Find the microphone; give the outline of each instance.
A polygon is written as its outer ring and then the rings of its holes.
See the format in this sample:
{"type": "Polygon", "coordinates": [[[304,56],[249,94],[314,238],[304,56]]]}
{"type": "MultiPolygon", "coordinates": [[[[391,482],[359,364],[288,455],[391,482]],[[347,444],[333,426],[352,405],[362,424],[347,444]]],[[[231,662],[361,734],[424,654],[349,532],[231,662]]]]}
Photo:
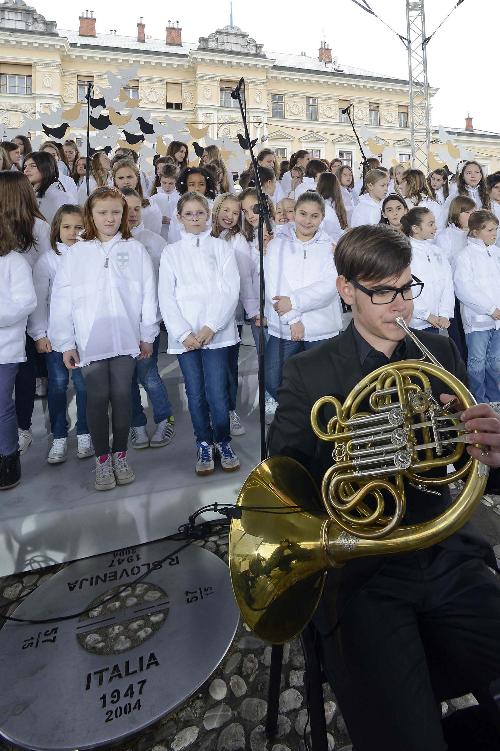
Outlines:
{"type": "Polygon", "coordinates": [[[345,108],[341,109],[342,114],[347,114],[349,111],[353,106],[353,104],[351,103],[345,108]]]}
{"type": "Polygon", "coordinates": [[[231,95],[230,95],[232,99],[237,100],[240,98],[240,93],[242,86],[244,89],[245,83],[244,78],[240,78],[240,79],[236,87],[231,91],[231,95]]]}

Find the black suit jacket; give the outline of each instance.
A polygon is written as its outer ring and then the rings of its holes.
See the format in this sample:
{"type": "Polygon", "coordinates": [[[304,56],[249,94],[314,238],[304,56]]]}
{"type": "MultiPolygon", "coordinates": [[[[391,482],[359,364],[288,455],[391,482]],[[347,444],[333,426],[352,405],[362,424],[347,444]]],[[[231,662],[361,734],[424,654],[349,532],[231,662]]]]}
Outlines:
{"type": "MultiPolygon", "coordinates": [[[[336,396],[342,403],[353,388],[363,377],[352,324],[345,331],[322,345],[291,358],[284,364],[282,384],[278,398],[279,405],[269,434],[269,455],[284,455],[295,459],[310,471],[320,488],[323,476],[332,463],[332,444],[316,438],[310,423],[311,408],[318,399],[326,395],[336,396]]],[[[349,561],[343,568],[329,571],[322,605],[319,609],[319,627],[323,630],[331,630],[346,599],[380,568],[389,558],[380,556],[349,561]]],[[[404,523],[418,523],[439,515],[450,504],[449,488],[445,485],[439,497],[412,488],[407,489],[407,512],[404,523]]],[[[466,370],[455,345],[449,338],[423,332],[415,332],[422,342],[448,371],[467,384],[466,370]]],[[[460,531],[436,546],[462,552],[466,555],[480,556],[492,564],[494,557],[488,544],[465,525],[460,531]]],[[[410,337],[406,337],[406,359],[417,359],[423,356],[410,337]]],[[[444,391],[441,382],[431,379],[432,391],[437,398],[444,391]]],[[[400,560],[406,558],[410,566],[414,552],[398,556],[400,560]]]]}

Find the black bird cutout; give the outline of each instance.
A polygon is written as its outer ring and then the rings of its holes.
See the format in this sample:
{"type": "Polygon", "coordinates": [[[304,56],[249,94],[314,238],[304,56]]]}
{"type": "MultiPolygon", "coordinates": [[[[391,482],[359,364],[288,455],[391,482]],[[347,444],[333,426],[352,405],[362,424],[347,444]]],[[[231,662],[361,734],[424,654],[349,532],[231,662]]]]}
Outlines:
{"type": "Polygon", "coordinates": [[[136,118],[138,123],[139,123],[140,130],[145,134],[152,134],[155,132],[154,127],[151,123],[146,122],[143,117],[140,116],[136,118]]]}
{"type": "Polygon", "coordinates": [[[56,139],[57,140],[61,140],[64,136],[66,132],[69,127],[69,124],[65,122],[58,126],[54,127],[50,127],[42,124],[42,129],[45,134],[56,139]]]}
{"type": "Polygon", "coordinates": [[[102,114],[97,117],[90,116],[90,123],[95,129],[100,130],[104,130],[109,127],[111,123],[109,115],[104,115],[102,114]]]}
{"type": "Polygon", "coordinates": [[[126,142],[132,145],[134,145],[144,141],[144,135],[142,134],[137,135],[135,134],[130,133],[125,130],[123,130],[124,137],[126,142]]]}
{"type": "Polygon", "coordinates": [[[243,150],[248,150],[256,145],[258,139],[255,139],[249,142],[241,133],[237,133],[237,137],[240,145],[243,150]]]}
{"type": "Polygon", "coordinates": [[[99,107],[106,108],[106,102],[103,96],[99,98],[91,98],[90,100],[90,104],[91,108],[95,108],[99,107]]]}
{"type": "Polygon", "coordinates": [[[201,158],[203,154],[204,150],[204,148],[197,142],[193,142],[193,146],[195,153],[198,158],[201,158]]]}

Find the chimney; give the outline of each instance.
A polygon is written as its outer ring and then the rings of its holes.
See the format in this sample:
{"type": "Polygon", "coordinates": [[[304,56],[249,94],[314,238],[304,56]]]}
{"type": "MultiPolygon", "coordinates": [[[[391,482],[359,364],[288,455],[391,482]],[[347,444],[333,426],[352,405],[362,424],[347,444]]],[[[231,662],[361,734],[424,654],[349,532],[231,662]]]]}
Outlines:
{"type": "Polygon", "coordinates": [[[145,25],[143,22],[143,17],[140,17],[139,21],[137,24],[137,41],[143,43],[145,43],[145,25]]]}
{"type": "Polygon", "coordinates": [[[326,41],[322,41],[319,51],[319,61],[326,64],[332,64],[332,49],[328,46],[326,41]]]}
{"type": "Polygon", "coordinates": [[[473,125],[473,120],[471,116],[469,114],[466,118],[465,126],[465,130],[469,131],[473,131],[474,130],[473,125]]]}
{"type": "Polygon", "coordinates": [[[94,11],[84,10],[79,18],[79,36],[90,37],[96,37],[96,20],[94,17],[94,11]]]}
{"type": "Polygon", "coordinates": [[[179,25],[179,22],[173,22],[169,20],[166,29],[166,44],[173,46],[182,46],[182,29],[179,25]]]}

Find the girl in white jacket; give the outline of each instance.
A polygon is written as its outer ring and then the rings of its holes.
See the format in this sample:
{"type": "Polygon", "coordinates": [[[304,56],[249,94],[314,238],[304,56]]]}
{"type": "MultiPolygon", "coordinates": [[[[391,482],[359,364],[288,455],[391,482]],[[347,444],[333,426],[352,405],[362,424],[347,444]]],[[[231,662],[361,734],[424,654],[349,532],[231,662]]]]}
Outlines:
{"type": "MultiPolygon", "coordinates": [[[[0,223],[3,232],[10,232],[16,239],[16,250],[21,254],[32,268],[38,259],[46,252],[50,250],[50,228],[40,212],[33,189],[26,176],[18,172],[0,172],[0,223]]],[[[37,379],[46,376],[45,364],[42,355],[37,355],[33,339],[28,335],[26,339],[26,359],[19,366],[16,379],[15,399],[19,436],[19,443],[21,454],[28,448],[32,441],[31,422],[34,405],[36,384],[42,383],[37,379]]]]}
{"type": "Polygon", "coordinates": [[[342,327],[340,299],[336,287],[337,275],[334,262],[331,239],[318,229],[324,218],[324,202],[319,194],[313,192],[302,195],[297,201],[295,208],[295,226],[290,237],[280,235],[270,242],[264,261],[266,285],[266,316],[270,336],[266,348],[266,387],[273,398],[277,400],[284,362],[293,355],[316,346],[338,334],[342,327]]]}
{"type": "MultiPolygon", "coordinates": [[[[446,216],[451,202],[456,195],[467,196],[473,200],[477,209],[483,209],[490,210],[490,200],[485,176],[481,165],[475,161],[467,161],[463,165],[454,184],[450,186],[450,193],[444,205],[442,216],[446,216]]],[[[443,227],[445,222],[442,222],[443,227]]]]}
{"type": "MultiPolygon", "coordinates": [[[[48,373],[48,408],[53,441],[47,460],[50,465],[64,462],[67,457],[68,429],[67,416],[67,392],[69,381],[69,372],[64,363],[62,353],[54,350],[48,336],[50,303],[53,283],[62,258],[79,239],[83,228],[83,214],[79,206],[68,204],[62,206],[56,213],[51,228],[51,250],[40,257],[33,269],[33,280],[37,297],[37,306],[28,319],[28,333],[34,341],[37,352],[44,356],[48,373]]],[[[77,455],[80,460],[94,454],[87,423],[86,414],[87,401],[85,383],[80,369],[72,369],[72,379],[76,397],[77,416],[76,427],[78,448],[77,455]]]]}
{"type": "Polygon", "coordinates": [[[240,282],[235,254],[229,243],[211,236],[207,223],[209,218],[208,201],[198,193],[186,192],[178,203],[178,218],[183,227],[180,241],[166,247],[162,255],[159,280],[159,300],[162,316],[168,332],[168,351],[178,356],[179,365],[184,377],[187,399],[197,445],[196,473],[201,476],[214,472],[214,449],[220,456],[222,470],[233,471],[239,468],[239,462],[230,445],[229,397],[227,377],[229,349],[239,340],[234,317],[240,291],[240,282]]]}
{"type": "MultiPolygon", "coordinates": [[[[487,180],[487,184],[491,205],[491,210],[500,222],[500,171],[488,176],[487,180]]],[[[497,234],[496,245],[500,247],[500,228],[497,234]]]]}
{"type": "Polygon", "coordinates": [[[352,212],[351,219],[351,227],[355,227],[363,225],[374,225],[380,223],[382,201],[386,197],[389,181],[388,175],[383,170],[377,169],[371,169],[366,173],[365,180],[365,184],[366,192],[361,195],[357,204],[352,212]]]}
{"type": "MultiPolygon", "coordinates": [[[[175,431],[175,422],[172,406],[165,386],[158,371],[158,357],[160,341],[160,332],[153,343],[153,352],[151,357],[143,360],[137,360],[134,375],[132,379],[132,412],[130,438],[132,446],[136,449],[155,448],[164,446],[171,442],[175,431]],[[147,431],[147,417],[142,406],[139,387],[139,382],[144,387],[152,408],[155,425],[155,432],[150,438],[147,431]]],[[[140,242],[148,251],[154,267],[156,282],[158,278],[162,252],[166,246],[164,238],[145,228],[141,220],[142,204],[139,194],[130,188],[124,188],[122,192],[127,203],[128,209],[128,222],[132,237],[140,242]]]]}
{"type": "Polygon", "coordinates": [[[74,192],[69,193],[59,179],[57,164],[52,154],[47,151],[31,152],[23,163],[23,171],[33,187],[40,211],[46,221],[50,224],[58,208],[64,204],[76,199],[76,187],[73,181],[74,192]]]}
{"type": "Polygon", "coordinates": [[[410,238],[412,249],[411,271],[416,278],[425,285],[419,297],[415,299],[413,315],[410,326],[418,330],[423,330],[437,333],[441,330],[448,330],[454,311],[454,293],[451,269],[447,260],[433,243],[436,232],[436,223],[433,213],[425,207],[418,207],[413,209],[401,218],[402,231],[410,238]]]}
{"type": "Polygon", "coordinates": [[[96,455],[96,490],[103,490],[131,482],[136,478],[127,461],[127,445],[130,426],[130,392],[136,357],[147,358],[151,356],[154,342],[159,330],[155,276],[152,262],[143,245],[132,238],[128,227],[126,201],[116,188],[100,187],[89,197],[84,210],[84,240],[75,244],[63,257],[54,281],[50,310],[49,337],[53,348],[63,353],[64,364],[70,369],[81,366],[87,389],[87,419],[96,455]],[[108,409],[110,403],[112,408],[113,447],[110,456],[108,409]]]}
{"type": "Polygon", "coordinates": [[[467,367],[471,391],[478,402],[492,401],[496,402],[500,401],[500,249],[495,244],[499,223],[497,217],[491,212],[484,209],[471,213],[469,221],[469,239],[467,245],[456,260],[454,278],[456,294],[461,303],[462,317],[468,349],[467,367]]]}
{"type": "Polygon", "coordinates": [[[342,196],[347,215],[348,225],[351,226],[351,221],[352,213],[356,204],[358,203],[359,197],[353,188],[355,187],[353,173],[351,167],[348,165],[344,165],[339,168],[337,175],[341,189],[342,196]]]}
{"type": "Polygon", "coordinates": [[[382,204],[380,224],[385,224],[402,233],[401,218],[408,213],[408,208],[404,199],[397,193],[392,193],[385,198],[382,204]]]}
{"type": "Polygon", "coordinates": [[[325,216],[320,228],[332,239],[333,243],[337,244],[339,240],[348,228],[347,213],[343,201],[340,185],[336,175],[330,172],[325,172],[319,175],[317,183],[317,191],[324,200],[325,206],[325,216]]]}
{"type": "Polygon", "coordinates": [[[409,210],[416,207],[427,207],[433,214],[438,227],[442,227],[441,218],[443,209],[437,201],[432,198],[424,173],[420,170],[414,169],[405,170],[400,186],[400,192],[405,200],[409,210]]]}
{"type": "MultiPolygon", "coordinates": [[[[245,309],[248,315],[254,315],[254,295],[252,281],[252,263],[250,246],[241,232],[241,212],[239,200],[232,193],[224,193],[216,198],[212,210],[212,236],[220,238],[228,242],[234,253],[240,278],[240,289],[239,300],[235,315],[239,338],[241,336],[244,320],[245,309]]],[[[231,436],[242,435],[246,432],[236,411],[236,407],[238,387],[238,365],[240,341],[229,348],[228,361],[228,378],[231,436]]]]}
{"type": "Polygon", "coordinates": [[[0,491],[14,487],[20,482],[21,472],[18,447],[18,437],[15,406],[12,398],[19,364],[25,360],[25,334],[27,318],[36,305],[36,297],[32,280],[31,268],[22,255],[14,250],[17,244],[17,238],[6,226],[0,234],[0,491]]]}
{"type": "Polygon", "coordinates": [[[159,177],[160,185],[158,186],[154,185],[150,197],[150,202],[154,205],[158,206],[162,215],[162,219],[161,236],[168,241],[169,226],[176,213],[177,205],[180,195],[176,188],[176,167],[172,164],[162,165],[159,177]]]}
{"type": "Polygon", "coordinates": [[[446,169],[442,168],[439,168],[432,171],[428,177],[427,184],[431,198],[443,207],[449,195],[449,188],[448,173],[446,169]]]}

